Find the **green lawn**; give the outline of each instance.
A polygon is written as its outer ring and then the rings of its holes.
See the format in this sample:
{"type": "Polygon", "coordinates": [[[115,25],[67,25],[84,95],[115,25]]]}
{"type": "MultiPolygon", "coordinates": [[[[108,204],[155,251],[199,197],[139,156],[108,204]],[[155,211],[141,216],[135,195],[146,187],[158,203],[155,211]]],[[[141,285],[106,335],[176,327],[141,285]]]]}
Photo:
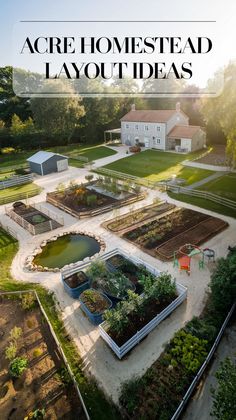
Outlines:
{"type": "Polygon", "coordinates": [[[55,304],[53,294],[48,291],[38,284],[25,283],[15,281],[11,276],[10,269],[12,261],[18,249],[18,244],[16,240],[7,234],[4,230],[0,229],[0,265],[1,269],[0,284],[0,291],[11,291],[35,289],[37,292],[41,302],[67,358],[79,386],[91,419],[92,420],[105,420],[110,419],[119,420],[122,418],[119,414],[114,406],[110,401],[106,399],[103,393],[92,379],[88,379],[84,373],[84,366],[75,346],[70,340],[64,326],[55,304]]]}
{"type": "Polygon", "coordinates": [[[33,183],[29,183],[31,184],[27,184],[19,186],[15,186],[13,187],[0,190],[0,204],[3,204],[9,202],[16,201],[19,199],[24,199],[19,197],[22,194],[26,195],[26,194],[30,197],[32,197],[40,193],[41,189],[40,187],[33,183]],[[1,202],[4,200],[4,203],[1,202]]]}
{"type": "Polygon", "coordinates": [[[201,187],[199,189],[208,191],[226,198],[232,200],[236,201],[236,173],[231,173],[233,174],[227,174],[222,177],[205,184],[201,187]]]}
{"type": "MultiPolygon", "coordinates": [[[[73,158],[80,156],[86,157],[91,161],[113,155],[117,153],[117,152],[107,147],[99,145],[76,145],[60,146],[54,147],[45,149],[45,150],[63,154],[67,155],[72,158],[69,160],[69,165],[79,167],[83,166],[83,163],[74,159],[73,158]]],[[[6,155],[0,157],[0,171],[3,171],[4,167],[8,168],[12,166],[21,165],[26,165],[26,159],[36,152],[38,150],[30,150],[32,151],[22,152],[6,155]]]]}
{"type": "Polygon", "coordinates": [[[198,169],[198,168],[183,167],[181,162],[187,159],[190,159],[197,154],[193,154],[183,155],[165,152],[150,150],[149,150],[124,158],[105,166],[105,168],[140,177],[154,181],[159,181],[171,178],[172,174],[185,179],[187,185],[194,183],[212,174],[212,171],[198,169]]]}
{"type": "Polygon", "coordinates": [[[236,218],[236,210],[231,209],[220,204],[215,203],[208,200],[204,198],[195,197],[184,194],[176,194],[172,192],[168,192],[168,194],[171,198],[191,204],[199,207],[205,209],[210,210],[223,215],[228,216],[235,218],[236,218]]]}

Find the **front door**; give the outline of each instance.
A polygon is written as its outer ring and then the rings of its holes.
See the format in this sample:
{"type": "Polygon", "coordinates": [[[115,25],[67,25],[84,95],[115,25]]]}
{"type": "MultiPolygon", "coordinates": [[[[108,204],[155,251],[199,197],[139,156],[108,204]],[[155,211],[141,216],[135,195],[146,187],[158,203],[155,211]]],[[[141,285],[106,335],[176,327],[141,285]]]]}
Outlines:
{"type": "Polygon", "coordinates": [[[145,137],[144,139],[145,147],[148,148],[150,147],[150,143],[149,138],[145,137]]]}

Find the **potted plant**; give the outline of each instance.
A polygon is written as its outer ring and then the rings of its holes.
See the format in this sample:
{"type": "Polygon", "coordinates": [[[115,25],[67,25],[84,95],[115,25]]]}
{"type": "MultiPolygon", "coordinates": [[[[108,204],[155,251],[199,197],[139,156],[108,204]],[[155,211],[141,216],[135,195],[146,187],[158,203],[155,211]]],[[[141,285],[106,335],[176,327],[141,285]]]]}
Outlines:
{"type": "Polygon", "coordinates": [[[89,288],[89,280],[87,276],[83,271],[79,271],[79,272],[73,274],[65,278],[64,278],[62,274],[62,280],[64,287],[64,288],[69,295],[73,298],[78,298],[83,291],[89,288]]]}
{"type": "Polygon", "coordinates": [[[82,292],[79,298],[80,304],[81,304],[81,308],[88,317],[93,324],[96,325],[100,324],[103,320],[103,316],[104,312],[112,307],[112,303],[110,299],[102,293],[94,289],[90,289],[83,292],[82,292]]]}

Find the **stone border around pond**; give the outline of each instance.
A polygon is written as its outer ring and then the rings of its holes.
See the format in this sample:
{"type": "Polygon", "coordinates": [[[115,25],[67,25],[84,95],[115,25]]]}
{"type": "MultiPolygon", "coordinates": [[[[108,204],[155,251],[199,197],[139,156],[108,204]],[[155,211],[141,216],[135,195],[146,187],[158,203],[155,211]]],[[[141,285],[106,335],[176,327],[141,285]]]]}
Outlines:
{"type": "Polygon", "coordinates": [[[106,246],[104,241],[99,237],[89,232],[82,232],[77,230],[75,231],[67,231],[60,234],[55,235],[48,239],[43,241],[40,246],[36,247],[32,253],[26,258],[24,265],[27,271],[36,272],[34,271],[41,272],[61,272],[62,269],[69,268],[73,268],[78,261],[73,262],[75,263],[68,264],[61,268],[54,268],[44,267],[40,265],[35,264],[34,261],[35,257],[41,253],[43,249],[48,243],[56,241],[59,238],[68,235],[76,234],[79,235],[88,236],[94,239],[99,243],[100,247],[100,251],[90,257],[86,257],[80,262],[88,262],[92,260],[97,258],[100,254],[105,251],[106,246]]]}

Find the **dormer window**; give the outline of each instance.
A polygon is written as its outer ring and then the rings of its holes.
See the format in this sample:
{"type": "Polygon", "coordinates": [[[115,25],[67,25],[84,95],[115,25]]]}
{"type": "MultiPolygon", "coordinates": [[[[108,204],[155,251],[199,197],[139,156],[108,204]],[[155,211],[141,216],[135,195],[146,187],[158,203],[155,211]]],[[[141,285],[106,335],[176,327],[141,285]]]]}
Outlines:
{"type": "Polygon", "coordinates": [[[145,131],[148,131],[149,129],[148,125],[145,125],[145,131]]]}
{"type": "Polygon", "coordinates": [[[139,128],[138,124],[136,124],[135,127],[136,130],[140,129],[139,128]]]}
{"type": "Polygon", "coordinates": [[[126,124],[126,129],[129,129],[129,124],[126,124]]]}
{"type": "Polygon", "coordinates": [[[157,131],[160,132],[161,127],[159,126],[157,126],[157,131]]]}

